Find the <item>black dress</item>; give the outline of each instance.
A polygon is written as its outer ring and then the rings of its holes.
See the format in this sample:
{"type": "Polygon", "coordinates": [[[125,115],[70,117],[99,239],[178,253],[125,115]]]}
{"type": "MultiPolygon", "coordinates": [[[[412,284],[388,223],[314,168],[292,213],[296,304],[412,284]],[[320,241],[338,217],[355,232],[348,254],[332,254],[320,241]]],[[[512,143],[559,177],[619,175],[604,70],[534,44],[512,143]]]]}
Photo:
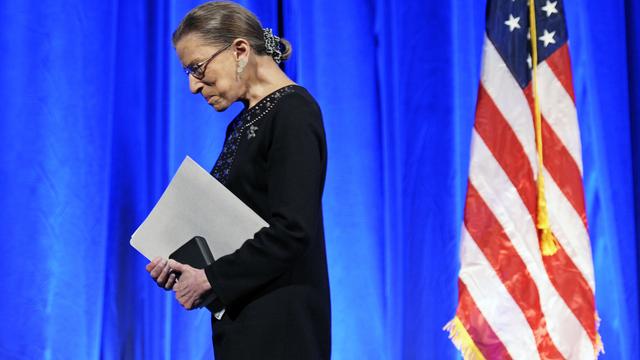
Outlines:
{"type": "Polygon", "coordinates": [[[326,142],[320,109],[310,94],[300,86],[292,85],[280,89],[267,96],[250,109],[242,111],[229,125],[223,150],[211,173],[239,198],[269,223],[270,227],[261,229],[238,250],[217,260],[204,270],[222,306],[226,309],[221,320],[212,319],[214,353],[217,360],[258,359],[329,359],[331,346],[330,323],[330,302],[321,203],[326,170],[326,142]]]}

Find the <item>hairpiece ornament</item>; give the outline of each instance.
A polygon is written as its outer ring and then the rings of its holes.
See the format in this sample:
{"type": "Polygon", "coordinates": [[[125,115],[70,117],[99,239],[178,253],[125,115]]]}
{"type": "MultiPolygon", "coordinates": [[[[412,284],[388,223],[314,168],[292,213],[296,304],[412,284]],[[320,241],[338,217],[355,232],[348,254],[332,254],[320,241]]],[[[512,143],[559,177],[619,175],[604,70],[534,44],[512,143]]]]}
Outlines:
{"type": "Polygon", "coordinates": [[[263,28],[263,37],[264,37],[266,53],[272,57],[276,63],[280,63],[282,58],[282,54],[280,48],[280,37],[273,35],[272,28],[263,28]]]}

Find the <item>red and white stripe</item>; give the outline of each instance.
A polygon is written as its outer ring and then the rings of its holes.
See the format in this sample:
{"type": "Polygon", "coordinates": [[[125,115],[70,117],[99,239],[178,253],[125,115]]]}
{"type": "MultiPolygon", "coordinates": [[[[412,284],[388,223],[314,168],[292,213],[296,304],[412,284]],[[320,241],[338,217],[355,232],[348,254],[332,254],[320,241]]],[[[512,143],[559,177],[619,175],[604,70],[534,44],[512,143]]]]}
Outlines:
{"type": "Polygon", "coordinates": [[[566,44],[538,66],[538,93],[543,122],[542,131],[545,185],[551,229],[560,243],[558,252],[551,256],[542,256],[535,224],[537,193],[536,181],[538,169],[531,87],[521,89],[491,42],[485,37],[482,71],[472,142],[470,171],[461,244],[461,267],[459,279],[459,302],[457,316],[476,346],[487,359],[587,359],[597,357],[597,343],[594,293],[595,287],[593,266],[585,211],[580,138],[572,87],[569,56],[566,44]]]}

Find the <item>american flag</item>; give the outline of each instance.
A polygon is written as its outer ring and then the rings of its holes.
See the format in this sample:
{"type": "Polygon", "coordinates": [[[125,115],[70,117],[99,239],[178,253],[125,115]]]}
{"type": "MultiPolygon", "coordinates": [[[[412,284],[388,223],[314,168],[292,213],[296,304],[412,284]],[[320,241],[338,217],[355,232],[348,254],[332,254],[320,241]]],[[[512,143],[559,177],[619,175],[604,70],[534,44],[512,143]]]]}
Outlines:
{"type": "Polygon", "coordinates": [[[572,81],[566,25],[562,1],[540,0],[488,0],[482,69],[472,141],[470,168],[461,240],[461,267],[459,275],[459,301],[456,316],[445,328],[467,359],[595,359],[602,348],[597,329],[594,274],[583,192],[581,147],[572,81]],[[556,251],[542,253],[540,219],[548,213],[549,232],[555,236],[556,251]],[[537,181],[540,175],[544,181],[543,189],[537,181]],[[541,116],[536,124],[536,108],[541,116]]]}

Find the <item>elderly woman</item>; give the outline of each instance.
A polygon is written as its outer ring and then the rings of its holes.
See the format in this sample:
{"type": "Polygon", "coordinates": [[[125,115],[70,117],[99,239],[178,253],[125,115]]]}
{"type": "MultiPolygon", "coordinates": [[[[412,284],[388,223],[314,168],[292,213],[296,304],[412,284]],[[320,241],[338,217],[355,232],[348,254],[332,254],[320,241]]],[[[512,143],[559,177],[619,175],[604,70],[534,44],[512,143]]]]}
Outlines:
{"type": "Polygon", "coordinates": [[[288,42],[273,35],[271,29],[265,29],[251,12],[236,4],[225,2],[209,2],[190,11],[173,34],[173,44],[188,76],[190,91],[199,95],[217,111],[223,111],[236,101],[242,102],[245,108],[228,124],[225,143],[211,174],[269,223],[233,253],[218,259],[205,269],[196,269],[172,260],[156,259],[146,266],[152,277],[162,288],[174,290],[177,299],[187,310],[196,307],[211,291],[218,297],[212,311],[213,342],[216,359],[330,359],[330,305],[321,202],[326,169],[326,145],[321,112],[313,97],[302,87],[295,84],[279,67],[279,63],[288,58],[292,48],[288,42]],[[182,273],[177,281],[173,270],[182,273]]]}

